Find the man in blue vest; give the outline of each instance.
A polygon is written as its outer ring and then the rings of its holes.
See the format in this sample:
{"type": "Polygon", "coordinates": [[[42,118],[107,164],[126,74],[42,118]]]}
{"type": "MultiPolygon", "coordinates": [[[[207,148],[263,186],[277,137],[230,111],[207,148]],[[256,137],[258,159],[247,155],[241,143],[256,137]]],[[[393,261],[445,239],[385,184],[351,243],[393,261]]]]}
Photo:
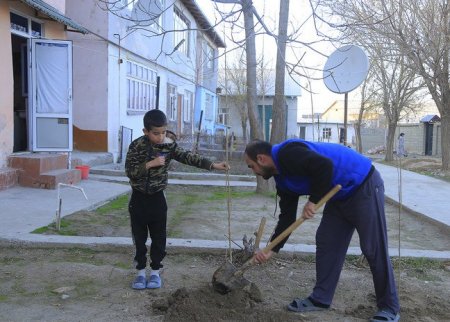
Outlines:
{"type": "MultiPolygon", "coordinates": [[[[399,303],[392,266],[388,252],[387,230],[384,209],[384,183],[369,159],[349,148],[338,144],[314,142],[310,142],[298,139],[291,139],[276,145],[261,141],[254,141],[247,145],[244,158],[248,166],[256,174],[267,180],[272,177],[275,179],[280,208],[279,219],[271,240],[273,240],[296,220],[297,206],[300,195],[309,195],[308,199],[300,215],[307,220],[314,216],[315,204],[337,183],[343,187],[325,206],[322,219],[316,233],[316,284],[310,296],[304,299],[296,298],[288,306],[288,310],[298,312],[325,310],[330,308],[348,248],[355,228],[359,234],[361,250],[368,261],[372,273],[378,307],[379,311],[372,317],[371,321],[399,321],[399,303]]],[[[289,236],[271,251],[267,253],[258,250],[255,257],[257,262],[262,263],[268,260],[283,247],[289,236]]]]}

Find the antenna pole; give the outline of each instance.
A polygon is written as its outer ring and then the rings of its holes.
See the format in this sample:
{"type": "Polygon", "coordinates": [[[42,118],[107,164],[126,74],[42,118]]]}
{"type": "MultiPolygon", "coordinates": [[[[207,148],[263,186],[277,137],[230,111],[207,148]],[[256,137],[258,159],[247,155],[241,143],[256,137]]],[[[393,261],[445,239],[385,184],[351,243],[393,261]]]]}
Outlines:
{"type": "Polygon", "coordinates": [[[347,120],[348,102],[348,93],[347,91],[344,95],[344,129],[343,142],[346,147],[347,145],[347,120]]]}

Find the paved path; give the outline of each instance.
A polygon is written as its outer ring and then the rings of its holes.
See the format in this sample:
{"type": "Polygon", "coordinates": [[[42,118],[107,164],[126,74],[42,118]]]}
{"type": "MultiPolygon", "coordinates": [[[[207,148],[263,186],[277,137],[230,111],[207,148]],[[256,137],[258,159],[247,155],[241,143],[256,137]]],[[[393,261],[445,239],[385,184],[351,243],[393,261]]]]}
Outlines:
{"type": "Polygon", "coordinates": [[[422,215],[439,224],[444,225],[450,229],[450,183],[442,180],[423,175],[418,174],[414,172],[405,170],[399,170],[398,168],[377,163],[375,165],[381,174],[385,183],[385,193],[386,197],[396,202],[402,201],[402,205],[409,210],[422,215]]]}
{"type": "MultiPolygon", "coordinates": [[[[49,224],[55,219],[57,207],[57,190],[48,190],[18,187],[0,191],[0,239],[15,241],[67,244],[101,244],[132,245],[131,238],[109,237],[56,236],[33,234],[29,233],[35,229],[49,224]]],[[[387,198],[397,203],[400,198],[404,207],[442,226],[450,231],[450,217],[448,209],[450,205],[450,183],[404,170],[400,172],[394,167],[384,165],[376,163],[376,167],[380,172],[385,182],[385,190],[387,198]],[[400,173],[401,175],[401,198],[399,193],[400,173]]],[[[65,187],[61,187],[62,207],[62,217],[80,210],[93,209],[121,195],[130,191],[127,178],[115,175],[110,175],[105,174],[91,174],[88,180],[82,180],[77,186],[83,189],[88,197],[87,201],[80,191],[65,187]]],[[[224,249],[228,248],[228,242],[191,239],[168,239],[168,246],[199,248],[215,248],[224,249]]],[[[172,174],[169,180],[169,184],[226,185],[225,179],[212,176],[205,176],[199,175],[201,180],[192,177],[188,180],[181,179],[181,174],[172,174]]],[[[450,251],[416,250],[401,250],[401,256],[440,258],[450,259],[450,251]]],[[[286,244],[282,251],[313,253],[316,246],[308,245],[296,245],[286,244]]],[[[255,182],[247,178],[230,177],[230,186],[255,186],[255,182]]],[[[357,246],[349,249],[349,254],[360,254],[361,252],[357,246]]],[[[398,249],[391,249],[390,253],[394,256],[398,254],[398,249]]]]}

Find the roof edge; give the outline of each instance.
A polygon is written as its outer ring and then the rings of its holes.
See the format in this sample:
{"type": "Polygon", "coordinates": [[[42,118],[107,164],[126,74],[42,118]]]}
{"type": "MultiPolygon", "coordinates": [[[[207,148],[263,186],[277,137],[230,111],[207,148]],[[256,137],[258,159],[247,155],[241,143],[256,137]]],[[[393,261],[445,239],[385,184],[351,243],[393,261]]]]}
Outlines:
{"type": "Polygon", "coordinates": [[[202,32],[203,30],[218,48],[225,48],[226,46],[224,42],[214,29],[214,28],[211,24],[198,5],[195,0],[179,0],[189,11],[194,17],[197,22],[201,28],[202,32]]]}
{"type": "Polygon", "coordinates": [[[47,3],[41,0],[19,0],[26,4],[41,12],[55,20],[67,26],[69,26],[78,31],[84,34],[88,34],[90,32],[85,28],[68,17],[59,12],[58,10],[47,3]]]}

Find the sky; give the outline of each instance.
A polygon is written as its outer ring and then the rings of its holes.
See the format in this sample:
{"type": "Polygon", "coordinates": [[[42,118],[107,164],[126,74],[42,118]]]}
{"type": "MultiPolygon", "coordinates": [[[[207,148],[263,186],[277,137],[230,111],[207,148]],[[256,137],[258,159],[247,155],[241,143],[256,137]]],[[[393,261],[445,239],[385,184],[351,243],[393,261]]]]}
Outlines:
{"type": "MultiPolygon", "coordinates": [[[[335,101],[344,99],[344,94],[336,94],[327,89],[322,78],[324,66],[328,56],[332,54],[336,49],[330,44],[324,43],[314,45],[321,53],[321,55],[304,47],[297,46],[292,50],[287,50],[287,60],[291,62],[296,62],[302,57],[302,65],[304,65],[310,78],[303,77],[299,80],[303,87],[312,88],[312,94],[305,90],[302,90],[302,95],[299,99],[298,119],[304,114],[308,114],[322,112],[327,108],[335,101]]],[[[299,33],[297,33],[297,39],[303,42],[311,42],[319,39],[316,34],[313,22],[311,18],[311,9],[309,5],[309,1],[303,0],[290,0],[290,24],[298,26],[302,26],[299,33]]],[[[278,22],[279,0],[254,0],[254,5],[261,16],[264,16],[269,28],[274,28],[278,26],[278,22]]],[[[276,62],[276,47],[274,39],[268,36],[257,37],[256,51],[263,52],[265,61],[271,61],[274,67],[276,62]]],[[[213,0],[196,0],[199,5],[212,24],[220,19],[219,15],[215,13],[213,0]]],[[[223,27],[218,26],[215,31],[222,36],[224,32],[229,32],[229,29],[224,31],[223,27]]],[[[224,39],[228,49],[233,45],[230,40],[224,39]]],[[[358,90],[349,93],[349,99],[353,98],[358,90]]],[[[226,5],[226,8],[231,8],[231,5],[226,5]]]]}

